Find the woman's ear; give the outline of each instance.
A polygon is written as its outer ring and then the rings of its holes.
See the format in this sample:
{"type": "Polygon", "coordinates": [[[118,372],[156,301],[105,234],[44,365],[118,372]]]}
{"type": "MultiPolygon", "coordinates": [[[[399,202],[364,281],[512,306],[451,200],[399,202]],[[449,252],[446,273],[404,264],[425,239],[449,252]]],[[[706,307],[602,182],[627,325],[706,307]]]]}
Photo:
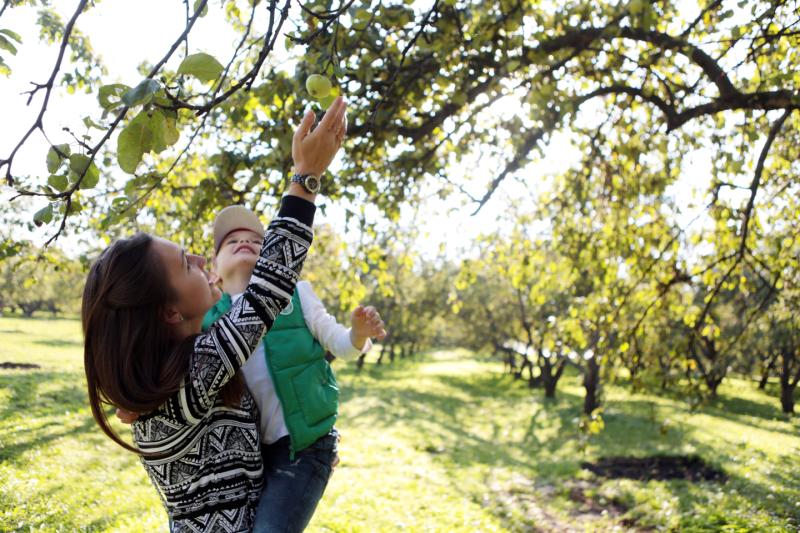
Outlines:
{"type": "Polygon", "coordinates": [[[181,323],[184,319],[182,315],[175,306],[171,305],[166,305],[162,310],[162,318],[167,324],[171,325],[175,325],[181,323]]]}

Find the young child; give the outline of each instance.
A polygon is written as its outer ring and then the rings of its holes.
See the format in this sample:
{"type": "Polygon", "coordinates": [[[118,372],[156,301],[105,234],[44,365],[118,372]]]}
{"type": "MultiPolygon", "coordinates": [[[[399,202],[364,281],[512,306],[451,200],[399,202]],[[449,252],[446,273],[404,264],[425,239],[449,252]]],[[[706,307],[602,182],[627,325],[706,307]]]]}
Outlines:
{"type": "MultiPolygon", "coordinates": [[[[244,379],[259,408],[265,476],[265,485],[256,516],[254,532],[302,531],[310,520],[325,489],[335,462],[338,436],[334,425],[338,410],[338,386],[325,354],[329,350],[337,359],[350,360],[371,349],[371,337],[382,339],[386,334],[382,320],[375,308],[359,306],[352,314],[350,329],[341,325],[328,313],[308,282],[300,281],[290,303],[280,315],[258,349],[242,367],[244,379]]],[[[204,328],[210,326],[246,288],[257,260],[264,229],[256,214],[242,206],[230,206],[219,213],[214,224],[214,250],[213,271],[220,279],[224,295],[205,317],[204,328]]]]}

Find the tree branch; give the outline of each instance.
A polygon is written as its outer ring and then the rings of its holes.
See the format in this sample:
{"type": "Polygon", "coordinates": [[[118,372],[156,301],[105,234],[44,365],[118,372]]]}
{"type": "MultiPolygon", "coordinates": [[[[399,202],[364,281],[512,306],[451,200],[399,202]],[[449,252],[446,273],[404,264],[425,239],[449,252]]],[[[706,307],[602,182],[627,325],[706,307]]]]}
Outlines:
{"type": "MultiPolygon", "coordinates": [[[[49,79],[45,84],[38,84],[34,83],[34,88],[29,93],[29,97],[26,105],[30,105],[33,97],[41,89],[45,89],[45,95],[39,112],[33,124],[12,151],[8,158],[0,160],[0,168],[6,165],[6,179],[8,186],[13,187],[14,181],[12,174],[12,168],[13,160],[16,154],[34,131],[39,130],[43,131],[43,120],[49,101],[56,77],[60,69],[66,49],[76,21],[87,4],[87,0],[80,0],[77,8],[64,29],[64,34],[61,42],[57,59],[49,79]]],[[[9,3],[7,1],[3,7],[3,12],[9,3]]]]}
{"type": "Polygon", "coordinates": [[[755,200],[761,180],[766,159],[773,143],[784,123],[791,113],[793,109],[786,109],[780,118],[773,124],[760,154],[753,179],[750,186],[751,193],[744,214],[744,219],[742,229],[742,234],[739,249],[740,258],[744,254],[746,247],[746,243],[749,227],[749,222],[754,208],[755,200]]]}

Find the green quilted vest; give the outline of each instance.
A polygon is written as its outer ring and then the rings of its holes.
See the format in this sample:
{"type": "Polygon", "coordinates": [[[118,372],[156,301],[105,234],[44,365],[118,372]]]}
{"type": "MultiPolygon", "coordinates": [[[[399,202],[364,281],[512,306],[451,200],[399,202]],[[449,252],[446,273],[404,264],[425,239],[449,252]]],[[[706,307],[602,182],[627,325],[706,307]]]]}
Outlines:
{"type": "MultiPolygon", "coordinates": [[[[290,306],[280,314],[269,331],[262,340],[268,368],[281,404],[285,422],[290,435],[291,443],[290,447],[292,460],[296,451],[301,451],[329,432],[337,419],[339,391],[333,372],[325,358],[325,350],[310,332],[304,319],[299,295],[295,290],[290,306]]],[[[207,328],[231,307],[231,297],[224,293],[222,299],[204,316],[203,329],[207,328]]]]}

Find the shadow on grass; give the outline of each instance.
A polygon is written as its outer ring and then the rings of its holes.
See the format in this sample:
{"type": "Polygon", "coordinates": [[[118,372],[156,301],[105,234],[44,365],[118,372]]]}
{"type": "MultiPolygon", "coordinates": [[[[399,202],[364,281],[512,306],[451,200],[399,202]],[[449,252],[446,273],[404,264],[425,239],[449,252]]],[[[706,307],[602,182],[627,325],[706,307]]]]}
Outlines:
{"type": "MultiPolygon", "coordinates": [[[[544,399],[540,390],[530,390],[524,382],[499,372],[466,375],[436,374],[425,376],[443,385],[434,391],[419,390],[415,382],[391,382],[392,378],[408,372],[398,368],[387,370],[373,370],[369,380],[354,379],[351,387],[343,387],[342,402],[351,398],[367,396],[379,400],[351,416],[370,426],[387,428],[400,422],[411,427],[413,434],[425,436],[417,448],[462,467],[484,465],[491,468],[499,466],[516,470],[524,469],[538,476],[573,474],[580,470],[580,462],[585,459],[584,454],[577,452],[580,435],[578,425],[583,399],[578,395],[559,390],[556,399],[544,399]],[[530,413],[523,436],[514,440],[502,436],[510,429],[501,425],[513,419],[518,423],[520,409],[530,413]],[[476,423],[474,408],[486,409],[490,420],[476,419],[491,426],[478,431],[469,425],[476,423]],[[496,410],[500,424],[491,420],[491,410],[496,410]]],[[[635,402],[620,412],[606,415],[606,431],[590,439],[590,444],[608,453],[631,453],[643,455],[667,451],[681,445],[687,439],[684,430],[678,426],[672,428],[666,436],[661,434],[660,421],[650,419],[645,408],[635,402]]]]}
{"type": "Polygon", "coordinates": [[[74,413],[86,408],[88,404],[87,394],[80,375],[68,372],[23,372],[0,375],[0,392],[7,392],[9,397],[0,411],[0,431],[4,432],[3,445],[0,449],[0,462],[11,461],[30,450],[46,447],[50,442],[65,437],[91,432],[97,427],[93,419],[89,414],[76,419],[74,413]]]}
{"type": "Polygon", "coordinates": [[[722,395],[708,403],[704,411],[711,412],[715,415],[730,417],[733,415],[758,417],[766,420],[783,419],[786,417],[779,407],[779,398],[772,398],[773,402],[760,402],[745,398],[722,395]]]}
{"type": "Polygon", "coordinates": [[[82,347],[84,342],[80,341],[59,339],[53,339],[51,340],[40,340],[34,341],[34,344],[43,346],[54,347],[82,347]]]}
{"type": "MultiPolygon", "coordinates": [[[[689,448],[705,461],[726,473],[728,477],[723,486],[717,482],[674,480],[663,482],[678,500],[681,527],[725,525],[725,510],[717,509],[708,498],[713,493],[734,488],[761,513],[771,513],[784,518],[790,517],[796,500],[786,496],[764,499],[773,489],[729,471],[736,451],[705,444],[694,436],[696,429],[680,420],[692,414],[681,397],[674,398],[676,404],[665,406],[637,395],[609,402],[603,415],[605,430],[589,439],[589,454],[580,453],[577,423],[582,409],[583,395],[559,390],[555,400],[545,400],[540,389],[530,390],[524,382],[499,372],[457,374],[429,366],[424,369],[424,379],[435,381],[435,386],[425,390],[413,378],[413,363],[403,361],[398,364],[367,368],[361,376],[348,373],[352,379],[343,390],[342,402],[359,397],[368,397],[375,400],[355,416],[368,427],[387,428],[402,423],[420,442],[413,445],[444,467],[459,469],[482,465],[490,471],[498,467],[520,474],[534,481],[559,487],[576,480],[582,461],[604,456],[648,457],[661,454],[680,453],[689,448]],[[512,440],[504,424],[519,424],[524,419],[524,434],[512,440]],[[497,423],[491,418],[497,412],[497,423]]],[[[781,415],[776,406],[765,401],[724,395],[697,411],[713,417],[726,418],[743,425],[762,425],[751,417],[770,422],[781,415]]],[[[769,476],[770,482],[795,487],[787,492],[800,495],[800,479],[798,461],[786,459],[787,463],[769,476]]],[[[661,527],[663,518],[653,514],[653,525],[661,527]]],[[[744,518],[730,518],[732,524],[747,524],[744,518]]],[[[467,492],[453,477],[453,488],[467,492]]],[[[768,431],[787,431],[781,428],[770,427],[768,431]]],[[[474,494],[463,492],[468,498],[478,498],[474,494]]],[[[638,482],[648,492],[647,482],[638,482]]]]}
{"type": "Polygon", "coordinates": [[[72,315],[64,314],[52,314],[48,312],[43,312],[45,313],[38,312],[31,316],[25,316],[21,313],[0,313],[0,318],[20,320],[35,322],[73,321],[77,321],[81,318],[79,314],[72,315]]]}
{"type": "MultiPolygon", "coordinates": [[[[768,482],[757,481],[728,467],[737,460],[726,453],[725,449],[701,443],[693,443],[699,456],[709,464],[725,472],[727,479],[722,485],[711,481],[692,482],[687,480],[672,480],[663,485],[678,501],[679,529],[690,531],[732,530],[755,531],[754,524],[767,516],[775,531],[784,531],[785,525],[777,520],[794,521],[795,528],[800,522],[800,515],[796,504],[800,495],[800,461],[787,449],[787,454],[772,462],[768,482]],[[726,504],[717,499],[722,494],[738,499],[726,504]],[[762,514],[759,518],[753,517],[753,512],[762,514]],[[732,507],[738,512],[731,512],[732,507]]],[[[770,462],[762,450],[751,450],[750,457],[758,456],[763,463],[770,462]]]]}

